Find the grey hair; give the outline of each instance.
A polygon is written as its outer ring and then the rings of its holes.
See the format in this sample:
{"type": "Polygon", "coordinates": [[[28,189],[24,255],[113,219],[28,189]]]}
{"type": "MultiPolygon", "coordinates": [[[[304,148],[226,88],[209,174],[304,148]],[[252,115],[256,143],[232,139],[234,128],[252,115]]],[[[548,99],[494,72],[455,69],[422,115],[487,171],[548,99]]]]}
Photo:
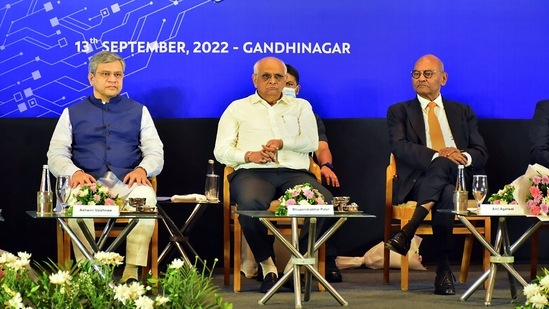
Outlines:
{"type": "Polygon", "coordinates": [[[90,58],[90,63],[89,61],[88,69],[89,73],[95,73],[99,64],[106,63],[108,63],[116,61],[120,61],[122,65],[122,69],[124,72],[125,68],[125,63],[124,59],[117,54],[109,51],[101,51],[90,58]]]}

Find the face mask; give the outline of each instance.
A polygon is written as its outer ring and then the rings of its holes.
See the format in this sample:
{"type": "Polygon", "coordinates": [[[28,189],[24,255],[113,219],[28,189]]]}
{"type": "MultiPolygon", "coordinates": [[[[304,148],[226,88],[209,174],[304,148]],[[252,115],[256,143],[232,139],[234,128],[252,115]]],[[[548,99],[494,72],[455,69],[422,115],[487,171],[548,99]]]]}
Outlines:
{"type": "Polygon", "coordinates": [[[283,90],[283,94],[287,96],[295,98],[296,96],[295,90],[294,88],[284,87],[283,90]]]}

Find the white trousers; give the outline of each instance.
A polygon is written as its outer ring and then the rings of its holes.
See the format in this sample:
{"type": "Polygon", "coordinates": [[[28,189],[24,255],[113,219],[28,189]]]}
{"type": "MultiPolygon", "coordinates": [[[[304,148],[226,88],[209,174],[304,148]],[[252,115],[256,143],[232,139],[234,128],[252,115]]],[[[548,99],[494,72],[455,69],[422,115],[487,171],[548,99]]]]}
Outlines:
{"type": "MultiPolygon", "coordinates": [[[[126,248],[125,263],[140,266],[147,266],[149,244],[153,233],[156,219],[141,219],[138,223],[127,236],[126,241],[126,248]]],[[[108,187],[114,195],[119,194],[119,197],[126,199],[132,197],[146,197],[146,205],[156,205],[156,194],[152,187],[134,184],[131,188],[115,177],[111,172],[107,172],[106,176],[99,179],[98,183],[108,187]],[[113,175],[115,179],[113,182],[113,175]]],[[[91,249],[87,243],[83,233],[77,223],[77,219],[69,219],[68,224],[77,236],[86,246],[89,251],[91,249]]],[[[92,219],[83,219],[91,234],[95,236],[95,227],[92,219]]],[[[73,243],[73,248],[76,260],[79,261],[86,259],[80,250],[73,243]]],[[[69,201],[70,205],[74,200],[72,195],[69,201]]],[[[80,187],[78,187],[74,189],[75,192],[80,187]]]]}

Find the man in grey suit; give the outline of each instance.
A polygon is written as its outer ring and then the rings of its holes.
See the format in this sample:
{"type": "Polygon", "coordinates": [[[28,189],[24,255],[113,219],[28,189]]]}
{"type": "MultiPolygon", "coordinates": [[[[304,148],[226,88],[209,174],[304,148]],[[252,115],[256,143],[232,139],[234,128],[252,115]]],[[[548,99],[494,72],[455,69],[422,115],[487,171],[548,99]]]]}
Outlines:
{"type": "Polygon", "coordinates": [[[410,243],[419,225],[432,209],[432,225],[434,237],[437,247],[437,265],[434,294],[447,295],[455,295],[454,278],[449,264],[454,216],[450,213],[439,213],[437,209],[453,209],[452,195],[455,187],[458,165],[465,165],[466,184],[470,184],[471,175],[482,171],[488,156],[484,140],[478,131],[476,115],[470,106],[443,99],[440,92],[441,87],[446,84],[448,77],[441,60],[433,55],[424,55],[417,61],[412,72],[412,84],[417,95],[414,99],[389,106],[387,114],[391,150],[396,159],[398,176],[394,183],[393,204],[399,204],[411,199],[418,202],[411,221],[399,232],[385,243],[385,247],[405,256],[410,248],[410,243]],[[436,125],[428,117],[431,108],[434,114],[436,125]],[[441,138],[432,136],[437,129],[441,138]]]}

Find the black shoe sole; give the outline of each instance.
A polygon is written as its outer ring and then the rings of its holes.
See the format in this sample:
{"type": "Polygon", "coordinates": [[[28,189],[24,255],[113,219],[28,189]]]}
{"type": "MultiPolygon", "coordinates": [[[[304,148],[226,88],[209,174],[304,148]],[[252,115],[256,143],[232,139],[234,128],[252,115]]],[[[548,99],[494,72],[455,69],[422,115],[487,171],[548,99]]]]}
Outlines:
{"type": "Polygon", "coordinates": [[[439,295],[454,295],[456,294],[455,291],[449,290],[436,290],[435,289],[434,294],[439,295]]]}
{"type": "Polygon", "coordinates": [[[385,242],[384,247],[388,249],[397,253],[401,255],[406,256],[408,251],[406,249],[399,246],[398,247],[394,245],[389,241],[387,242],[385,242]]]}
{"type": "Polygon", "coordinates": [[[325,279],[330,283],[338,283],[343,281],[341,273],[340,274],[339,270],[328,270],[327,268],[325,279]]]}

